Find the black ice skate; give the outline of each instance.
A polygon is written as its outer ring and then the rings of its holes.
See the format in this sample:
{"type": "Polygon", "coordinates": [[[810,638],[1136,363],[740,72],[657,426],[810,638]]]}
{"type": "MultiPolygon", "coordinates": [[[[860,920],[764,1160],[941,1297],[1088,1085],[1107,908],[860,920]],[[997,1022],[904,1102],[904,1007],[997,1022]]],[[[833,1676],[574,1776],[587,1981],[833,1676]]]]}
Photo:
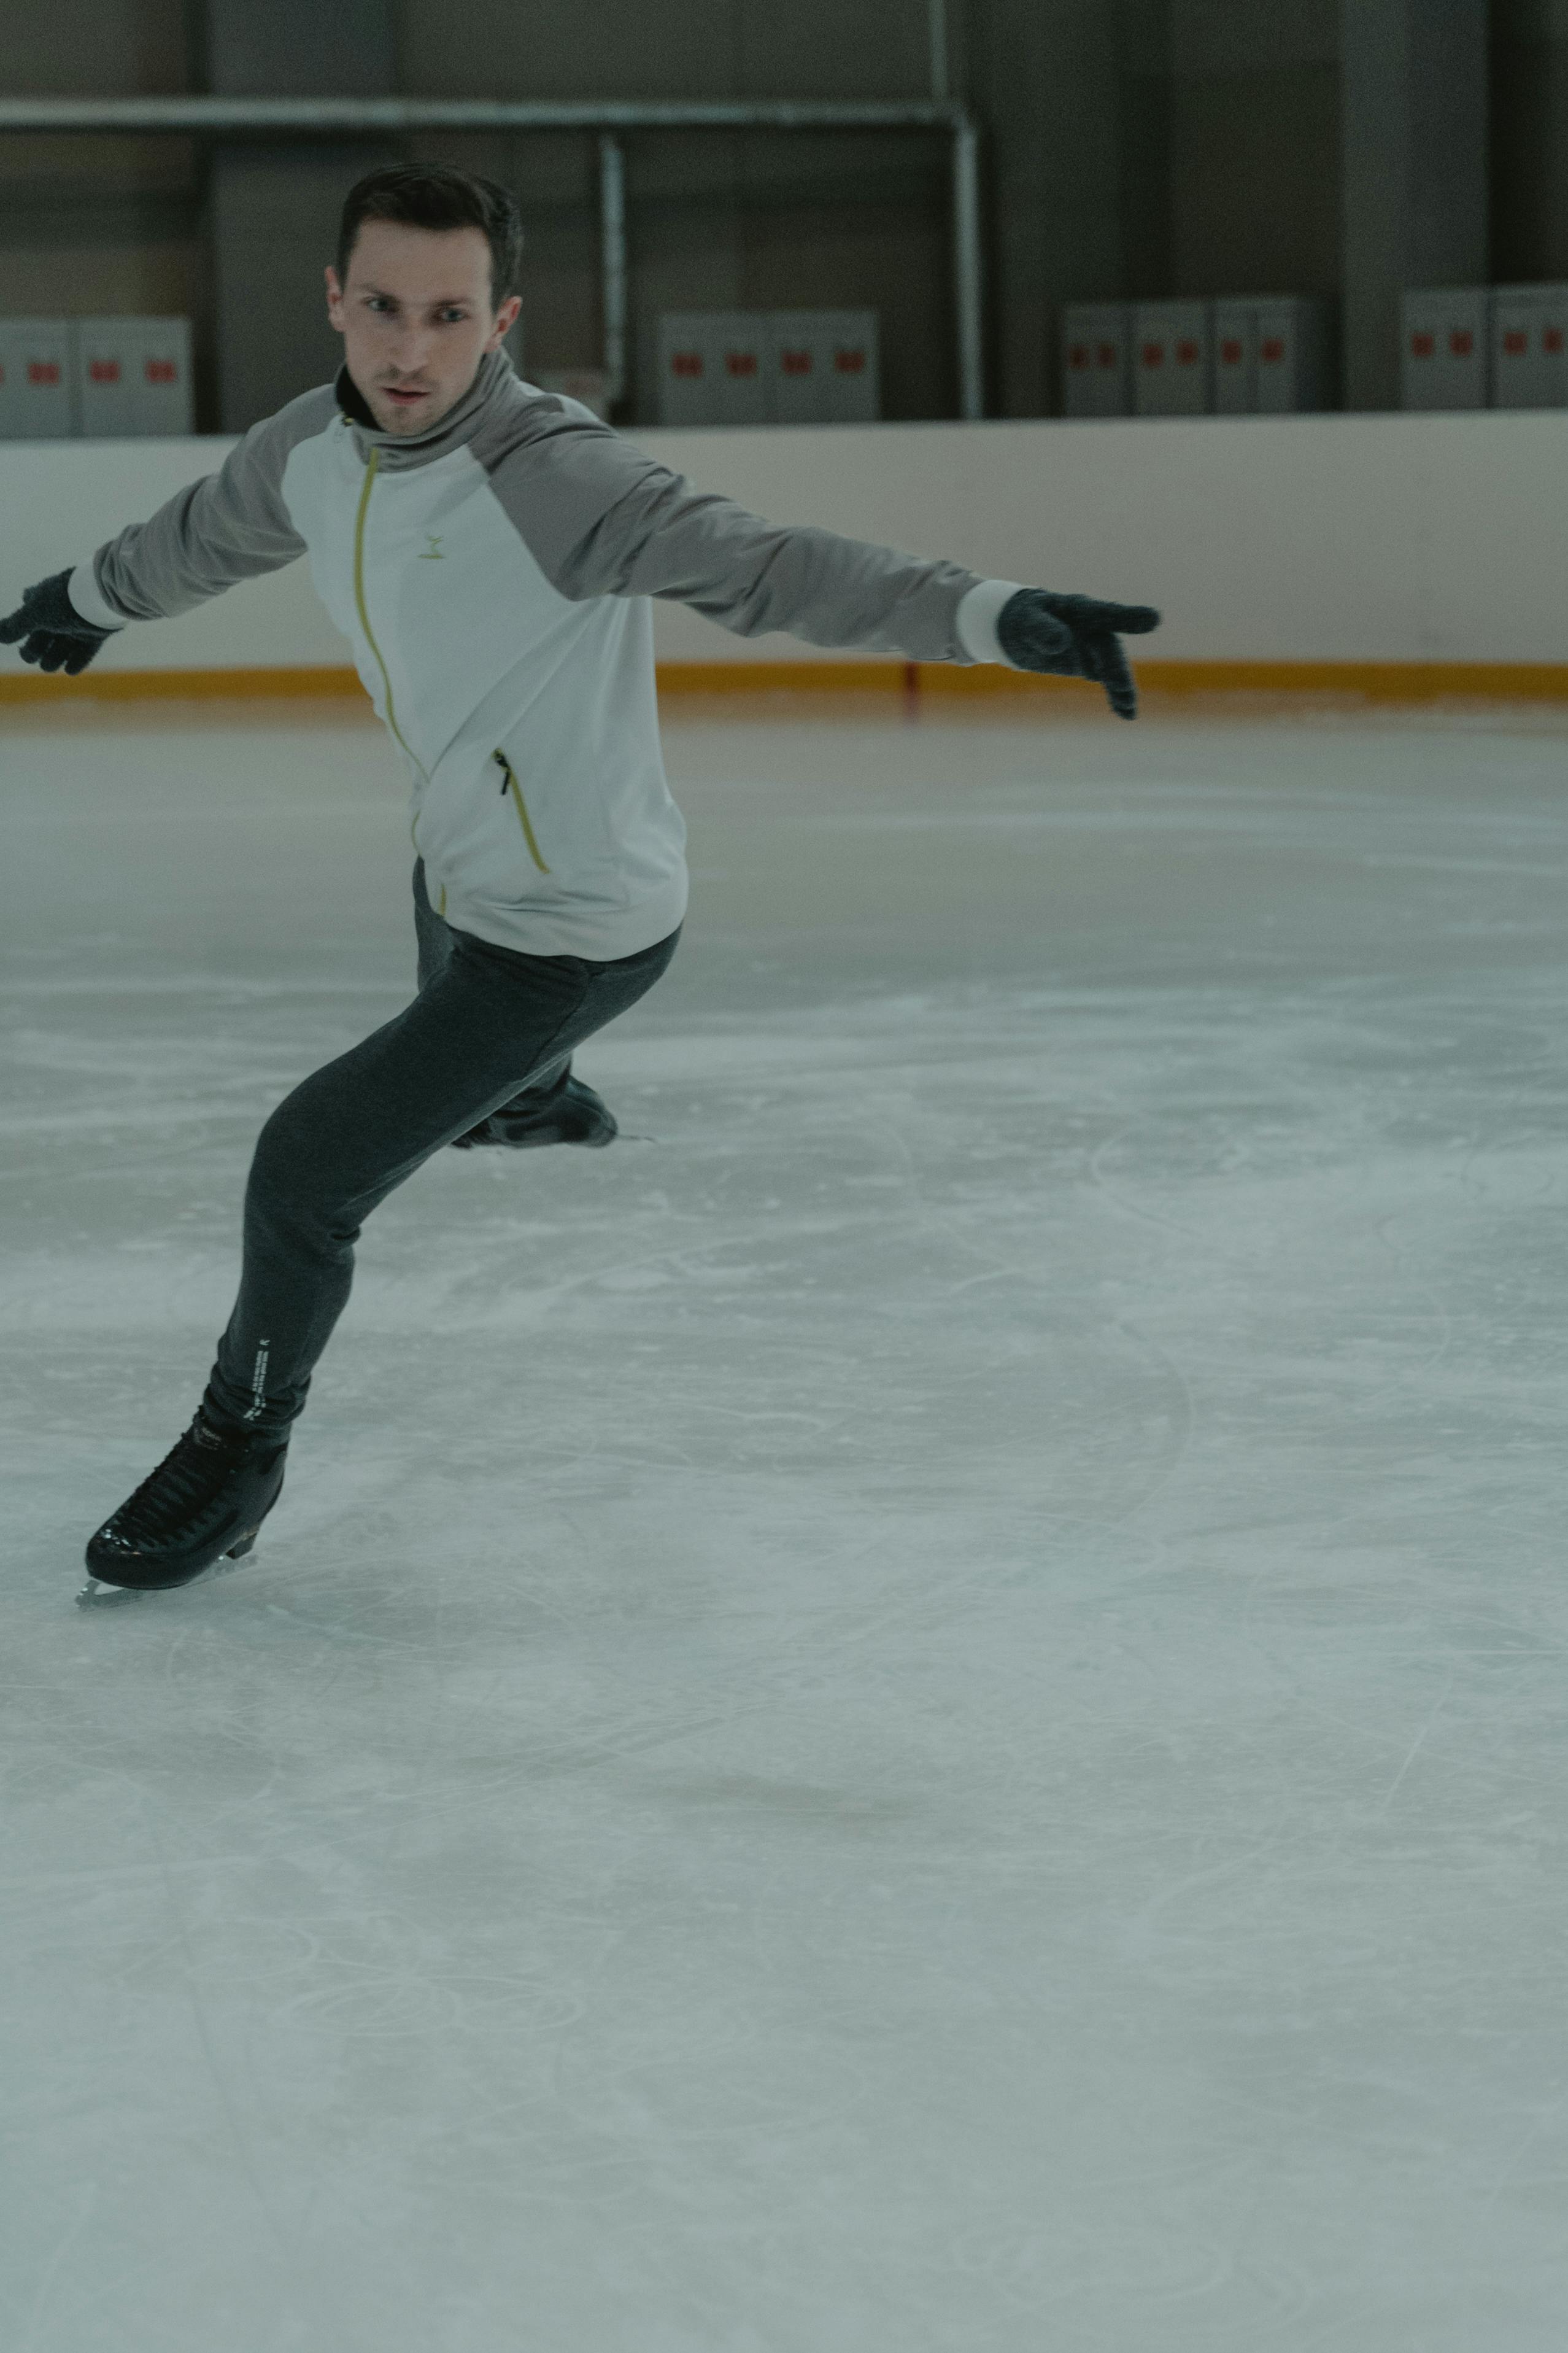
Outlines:
{"type": "Polygon", "coordinates": [[[182,1586],[250,1552],[258,1528],[277,1500],[283,1482],[288,1433],[226,1430],[209,1423],[199,1410],[190,1428],[159,1466],[89,1540],[85,1555],[90,1580],[78,1599],[84,1602],[182,1586]],[[100,1585],[119,1588],[113,1597],[99,1595],[100,1585]]]}
{"type": "Polygon", "coordinates": [[[569,1067],[549,1088],[521,1092],[455,1141],[455,1149],[489,1145],[524,1148],[563,1144],[605,1146],[618,1134],[617,1122],[595,1090],[571,1074],[569,1067]]]}

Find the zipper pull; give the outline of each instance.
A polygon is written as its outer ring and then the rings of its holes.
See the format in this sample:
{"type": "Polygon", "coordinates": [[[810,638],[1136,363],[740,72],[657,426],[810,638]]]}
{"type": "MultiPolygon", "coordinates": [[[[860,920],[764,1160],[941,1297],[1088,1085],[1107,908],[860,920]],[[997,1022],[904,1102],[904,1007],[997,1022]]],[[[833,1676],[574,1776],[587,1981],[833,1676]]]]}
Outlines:
{"type": "Polygon", "coordinates": [[[510,767],[503,753],[498,748],[492,754],[492,758],[502,773],[502,780],[500,787],[500,795],[504,798],[510,778],[510,767]]]}

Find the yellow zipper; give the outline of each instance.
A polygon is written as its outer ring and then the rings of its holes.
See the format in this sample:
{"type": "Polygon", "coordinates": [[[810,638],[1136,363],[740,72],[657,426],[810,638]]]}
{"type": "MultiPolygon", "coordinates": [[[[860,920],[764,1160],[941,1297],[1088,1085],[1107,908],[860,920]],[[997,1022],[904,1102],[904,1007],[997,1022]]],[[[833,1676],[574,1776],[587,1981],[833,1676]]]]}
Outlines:
{"type": "Polygon", "coordinates": [[[503,790],[510,788],[517,811],[530,854],[535,867],[541,873],[548,874],[551,871],[542,859],[516,775],[505,754],[499,747],[493,754],[494,761],[502,769],[506,781],[503,790]]]}
{"type": "MultiPolygon", "coordinates": [[[[363,547],[366,515],[379,461],[379,450],[373,449],[367,461],[355,520],[353,571],[355,602],[361,627],[383,679],[388,727],[427,786],[429,777],[398,726],[390,676],[369,620],[363,577],[363,547]]],[[[510,786],[531,860],[539,871],[547,875],[551,871],[542,859],[515,772],[499,747],[493,754],[510,786]]],[[[441,886],[437,913],[445,917],[447,895],[445,885],[441,886]]],[[[411,838],[416,852],[419,849],[416,826],[411,823],[411,838]]]]}
{"type": "Polygon", "coordinates": [[[390,677],[369,620],[363,581],[363,544],[366,516],[374,482],[378,470],[379,449],[373,449],[366,463],[363,488],[356,514],[354,535],[353,576],[355,600],[360,623],[383,680],[388,727],[427,785],[429,777],[398,727],[390,677]]]}

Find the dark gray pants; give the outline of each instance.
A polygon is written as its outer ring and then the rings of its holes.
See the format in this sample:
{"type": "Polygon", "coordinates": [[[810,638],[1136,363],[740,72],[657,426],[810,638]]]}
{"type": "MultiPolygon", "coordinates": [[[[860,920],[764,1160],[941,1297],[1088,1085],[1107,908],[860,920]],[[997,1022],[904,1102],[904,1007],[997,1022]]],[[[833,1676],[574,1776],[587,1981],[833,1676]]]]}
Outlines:
{"type": "Polygon", "coordinates": [[[429,907],[421,864],[415,869],[416,918],[419,942],[418,994],[403,1012],[348,1052],[307,1078],[272,1113],[258,1137],[245,1198],[243,1279],[203,1403],[208,1417],[229,1427],[282,1428],[302,1411],[311,1373],[350,1295],[355,1240],[368,1214],[430,1156],[523,1089],[547,1086],[560,1076],[575,1047],[644,996],[670,963],[679,933],[634,955],[610,962],[531,955],[492,944],[447,925],[429,907]]]}

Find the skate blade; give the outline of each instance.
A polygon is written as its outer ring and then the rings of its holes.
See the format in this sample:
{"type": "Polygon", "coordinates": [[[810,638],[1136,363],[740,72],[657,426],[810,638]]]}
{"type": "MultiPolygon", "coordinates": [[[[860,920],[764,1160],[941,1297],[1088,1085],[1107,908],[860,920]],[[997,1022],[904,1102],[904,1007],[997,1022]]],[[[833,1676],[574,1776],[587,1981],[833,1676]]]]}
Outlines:
{"type": "Polygon", "coordinates": [[[89,1576],[75,1598],[77,1608],[87,1609],[111,1608],[184,1592],[236,1570],[253,1551],[254,1533],[237,1546],[180,1586],[159,1588],[132,1588],[117,1586],[89,1576]]]}
{"type": "Polygon", "coordinates": [[[141,1589],[111,1586],[90,1577],[74,1598],[79,1609],[100,1609],[138,1601],[144,1598],[141,1589]]]}

